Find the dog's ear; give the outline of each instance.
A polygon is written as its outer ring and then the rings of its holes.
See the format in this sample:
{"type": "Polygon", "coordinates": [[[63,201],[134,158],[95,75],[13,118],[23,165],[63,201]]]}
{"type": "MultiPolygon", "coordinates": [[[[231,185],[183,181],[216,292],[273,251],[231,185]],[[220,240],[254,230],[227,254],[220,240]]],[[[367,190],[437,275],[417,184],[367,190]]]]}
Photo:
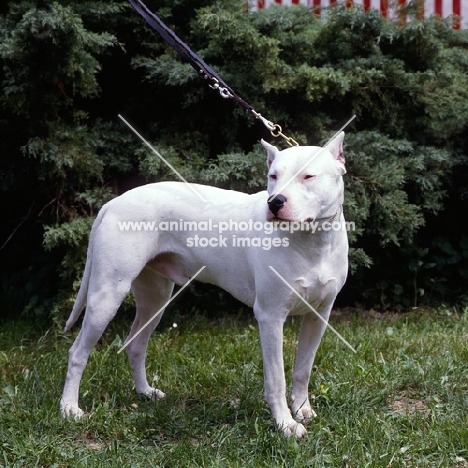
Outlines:
{"type": "Polygon", "coordinates": [[[345,134],[346,133],[342,132],[334,138],[327,146],[327,147],[334,158],[338,163],[338,166],[342,174],[346,174],[345,163],[345,159],[343,153],[343,143],[345,134]]]}
{"type": "Polygon", "coordinates": [[[264,148],[266,149],[267,153],[267,164],[268,168],[270,167],[272,163],[276,156],[279,152],[278,148],[272,145],[265,141],[266,140],[261,139],[261,143],[264,148]]]}

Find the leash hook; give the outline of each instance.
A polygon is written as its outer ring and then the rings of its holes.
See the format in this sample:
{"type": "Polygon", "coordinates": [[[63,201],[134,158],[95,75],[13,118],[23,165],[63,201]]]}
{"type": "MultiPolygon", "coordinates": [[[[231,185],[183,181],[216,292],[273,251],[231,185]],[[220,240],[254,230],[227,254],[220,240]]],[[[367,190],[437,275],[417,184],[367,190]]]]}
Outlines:
{"type": "MultiPolygon", "coordinates": [[[[229,90],[225,87],[221,87],[217,78],[207,75],[209,74],[204,74],[204,78],[207,80],[211,80],[212,83],[207,85],[212,89],[217,90],[222,98],[227,99],[232,97],[232,95],[229,90]]],[[[203,70],[200,70],[200,73],[203,73],[203,70]]]]}
{"type": "Polygon", "coordinates": [[[252,113],[254,114],[256,118],[262,121],[262,122],[269,131],[274,138],[282,137],[290,146],[299,146],[298,142],[291,137],[286,136],[283,132],[282,128],[279,124],[275,124],[265,118],[259,113],[258,113],[252,109],[252,113]]]}

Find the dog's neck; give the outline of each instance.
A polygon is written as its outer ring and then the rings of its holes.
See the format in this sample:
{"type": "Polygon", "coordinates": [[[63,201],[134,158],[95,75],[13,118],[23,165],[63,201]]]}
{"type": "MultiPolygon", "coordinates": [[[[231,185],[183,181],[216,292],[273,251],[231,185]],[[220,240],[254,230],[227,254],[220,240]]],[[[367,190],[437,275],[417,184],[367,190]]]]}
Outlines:
{"type": "Polygon", "coordinates": [[[322,224],[327,223],[332,223],[340,218],[341,214],[343,210],[343,206],[341,204],[336,210],[334,214],[331,217],[327,216],[321,217],[309,222],[322,224]]]}

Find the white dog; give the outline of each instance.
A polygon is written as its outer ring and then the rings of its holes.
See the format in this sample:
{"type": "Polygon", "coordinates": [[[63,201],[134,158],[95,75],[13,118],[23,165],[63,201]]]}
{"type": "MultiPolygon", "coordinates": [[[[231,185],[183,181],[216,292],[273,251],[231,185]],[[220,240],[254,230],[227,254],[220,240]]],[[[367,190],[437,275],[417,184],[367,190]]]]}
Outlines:
{"type": "Polygon", "coordinates": [[[145,360],[148,339],[160,320],[160,316],[133,339],[142,328],[170,298],[175,284],[184,285],[202,266],[206,266],[196,280],[220,286],[253,309],[258,324],[263,357],[265,397],[277,425],[286,436],[303,437],[307,432],[302,423],[315,415],[308,398],[308,386],[312,365],[334,301],[346,279],[348,267],[348,245],[346,229],[330,229],[331,223],[344,222],[342,210],[344,186],[342,176],[346,172],[342,152],[343,132],[325,147],[292,147],[282,151],[262,141],[267,152],[268,190],[252,195],[205,186],[171,182],[149,184],[129,191],[107,203],[101,210],[92,227],[83,279],[74,307],[64,330],[69,330],[86,306],[82,329],[69,352],[69,365],[60,405],[63,416],[79,417],[84,413],[78,406],[80,381],[90,353],[131,288],[136,298],[136,317],[127,340],[127,351],[137,392],[159,398],[165,397],[163,392],[149,385],[146,377],[145,360]],[[283,324],[289,315],[303,315],[293,380],[290,410],[287,403],[283,358],[283,324]],[[152,229],[124,229],[132,222],[146,222],[152,229]],[[207,231],[187,231],[184,226],[218,229],[214,234],[207,231]],[[314,230],[303,230],[304,226],[311,226],[314,230]],[[325,320],[319,320],[313,309],[325,320]],[[309,308],[298,295],[307,301],[309,308]]]}

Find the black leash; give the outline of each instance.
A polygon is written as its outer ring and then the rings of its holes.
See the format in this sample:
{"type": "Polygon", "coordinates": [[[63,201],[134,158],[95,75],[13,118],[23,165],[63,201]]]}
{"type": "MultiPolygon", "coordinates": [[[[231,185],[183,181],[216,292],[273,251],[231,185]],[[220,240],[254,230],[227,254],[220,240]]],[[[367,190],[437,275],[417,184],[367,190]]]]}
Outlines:
{"type": "Polygon", "coordinates": [[[266,119],[249,104],[236,94],[213,69],[206,64],[204,60],[191,50],[189,46],[182,41],[175,33],[162,22],[160,18],[147,8],[145,4],[140,0],[129,0],[133,7],[147,22],[152,28],[156,30],[165,41],[174,48],[178,55],[186,61],[200,74],[209,82],[209,86],[213,89],[218,90],[220,96],[226,99],[231,99],[240,105],[247,111],[253,113],[256,118],[262,121],[262,122],[274,137],[283,137],[290,146],[298,146],[298,144],[294,139],[283,134],[281,126],[266,119]]]}

